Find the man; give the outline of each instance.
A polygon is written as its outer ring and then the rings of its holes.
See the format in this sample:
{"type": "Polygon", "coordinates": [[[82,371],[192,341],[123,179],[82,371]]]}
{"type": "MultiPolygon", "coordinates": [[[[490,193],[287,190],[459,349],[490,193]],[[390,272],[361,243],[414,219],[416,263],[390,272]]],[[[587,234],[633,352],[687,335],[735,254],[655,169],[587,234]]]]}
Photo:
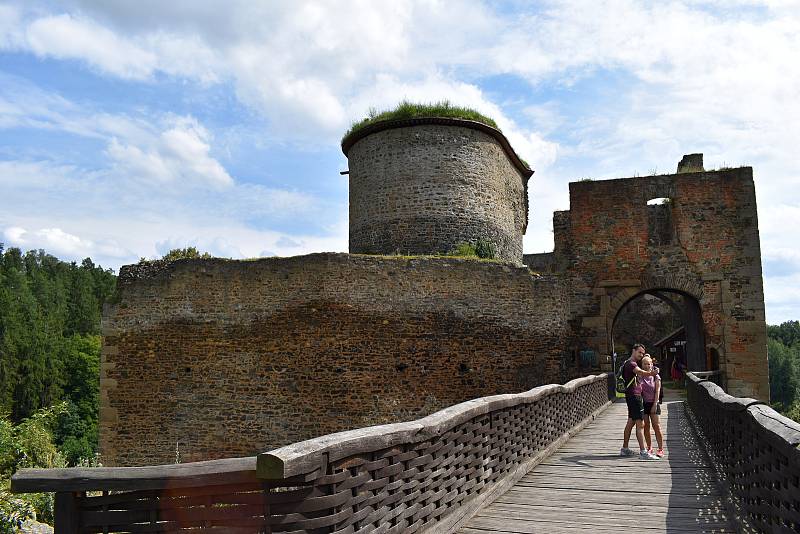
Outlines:
{"type": "Polygon", "coordinates": [[[628,417],[624,432],[623,446],[620,451],[621,456],[632,456],[636,453],[629,448],[629,442],[632,429],[636,426],[636,437],[640,448],[639,458],[645,460],[657,460],[661,458],[648,452],[645,447],[643,427],[644,427],[644,408],[642,396],[642,389],[637,377],[655,376],[659,373],[657,368],[647,372],[638,365],[646,353],[645,347],[638,343],[633,346],[630,357],[625,363],[623,369],[623,378],[626,384],[625,396],[628,412],[628,417]]]}

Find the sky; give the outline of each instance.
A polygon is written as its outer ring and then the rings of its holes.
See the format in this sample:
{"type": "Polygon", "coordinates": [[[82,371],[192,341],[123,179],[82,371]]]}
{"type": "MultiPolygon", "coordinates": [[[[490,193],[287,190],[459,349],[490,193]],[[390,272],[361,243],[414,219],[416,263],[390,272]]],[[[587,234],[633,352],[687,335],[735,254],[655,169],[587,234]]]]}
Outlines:
{"type": "Polygon", "coordinates": [[[516,150],[536,171],[529,184],[530,218],[523,245],[526,254],[553,250],[552,211],[569,209],[568,182],[671,173],[684,153],[704,152],[706,168],[753,166],[756,185],[768,324],[800,319],[800,143],[800,0],[624,1],[391,1],[387,0],[309,1],[96,0],[0,2],[0,241],[7,247],[42,249],[64,260],[91,259],[112,269],[189,245],[222,257],[290,256],[323,251],[347,251],[348,185],[340,139],[352,122],[404,100],[420,102],[450,101],[493,117],[516,150]]]}

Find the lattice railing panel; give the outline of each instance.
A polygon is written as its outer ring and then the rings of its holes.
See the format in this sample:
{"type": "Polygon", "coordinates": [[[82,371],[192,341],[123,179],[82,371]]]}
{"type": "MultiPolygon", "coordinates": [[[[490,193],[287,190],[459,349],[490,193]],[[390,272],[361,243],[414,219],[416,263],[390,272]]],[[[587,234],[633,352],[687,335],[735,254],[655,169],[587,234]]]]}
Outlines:
{"type": "Polygon", "coordinates": [[[800,532],[800,424],[780,415],[768,406],[754,399],[730,397],[717,385],[689,374],[687,382],[687,396],[690,413],[706,445],[706,449],[725,483],[744,527],[766,532],[800,532]]]}
{"type": "MultiPolygon", "coordinates": [[[[457,511],[474,504],[485,494],[520,472],[520,468],[531,464],[608,402],[608,376],[603,375],[574,381],[564,386],[544,386],[519,395],[506,395],[470,401],[414,422],[331,435],[325,442],[312,440],[267,453],[259,461],[259,475],[269,480],[277,475],[298,476],[315,470],[330,475],[343,473],[345,478],[334,491],[347,493],[348,502],[328,514],[335,514],[349,508],[351,514],[336,525],[334,532],[418,532],[445,520],[457,511]],[[400,442],[390,447],[369,451],[385,440],[400,442]],[[320,459],[328,455],[321,470],[320,459]]],[[[287,531],[302,530],[301,526],[285,524],[287,531]]],[[[316,487],[320,484],[313,478],[307,483],[316,487]]]]}
{"type": "Polygon", "coordinates": [[[574,380],[565,385],[547,385],[519,394],[488,397],[465,402],[416,421],[348,431],[297,443],[254,457],[169,466],[23,471],[14,478],[15,491],[57,490],[56,517],[58,532],[108,532],[355,533],[410,533],[434,530],[448,532],[490,498],[513,483],[608,404],[610,376],[602,375],[574,380]],[[102,495],[87,494],[91,490],[102,490],[102,495]]]}

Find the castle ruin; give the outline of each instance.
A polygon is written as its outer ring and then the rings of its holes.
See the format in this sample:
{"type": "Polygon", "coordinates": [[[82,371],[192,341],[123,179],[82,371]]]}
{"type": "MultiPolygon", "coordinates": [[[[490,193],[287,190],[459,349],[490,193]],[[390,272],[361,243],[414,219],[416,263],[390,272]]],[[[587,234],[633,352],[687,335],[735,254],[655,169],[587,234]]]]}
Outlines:
{"type": "Polygon", "coordinates": [[[670,302],[670,295],[680,294],[690,370],[724,370],[730,394],[768,399],[766,332],[755,198],[751,167],[705,171],[697,157],[678,174],[570,183],[570,210],[554,213],[555,251],[522,256],[522,237],[527,225],[527,184],[531,174],[499,131],[476,122],[453,119],[409,119],[379,123],[342,142],[350,167],[350,254],[325,253],[286,258],[157,261],[122,267],[118,282],[118,300],[104,312],[101,375],[100,449],[106,465],[141,465],[185,461],[249,455],[317,435],[374,424],[413,419],[470,398],[517,391],[611,368],[613,323],[626,303],[645,293],[670,302]],[[479,239],[493,243],[499,262],[436,255],[479,239]]]}

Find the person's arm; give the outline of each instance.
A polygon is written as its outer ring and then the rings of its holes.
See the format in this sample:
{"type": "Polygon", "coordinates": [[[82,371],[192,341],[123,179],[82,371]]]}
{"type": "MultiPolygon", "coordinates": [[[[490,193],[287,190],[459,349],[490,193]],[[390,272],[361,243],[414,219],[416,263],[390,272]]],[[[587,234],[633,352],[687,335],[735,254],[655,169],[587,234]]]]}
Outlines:
{"type": "Polygon", "coordinates": [[[656,378],[655,383],[655,393],[653,405],[651,409],[651,414],[655,414],[657,410],[657,406],[659,402],[661,385],[661,380],[658,378],[656,378]]]}
{"type": "Polygon", "coordinates": [[[646,371],[640,367],[638,367],[638,366],[634,368],[635,375],[643,377],[650,376],[654,376],[658,375],[659,371],[658,368],[654,368],[654,369],[650,371],[646,371]]]}

